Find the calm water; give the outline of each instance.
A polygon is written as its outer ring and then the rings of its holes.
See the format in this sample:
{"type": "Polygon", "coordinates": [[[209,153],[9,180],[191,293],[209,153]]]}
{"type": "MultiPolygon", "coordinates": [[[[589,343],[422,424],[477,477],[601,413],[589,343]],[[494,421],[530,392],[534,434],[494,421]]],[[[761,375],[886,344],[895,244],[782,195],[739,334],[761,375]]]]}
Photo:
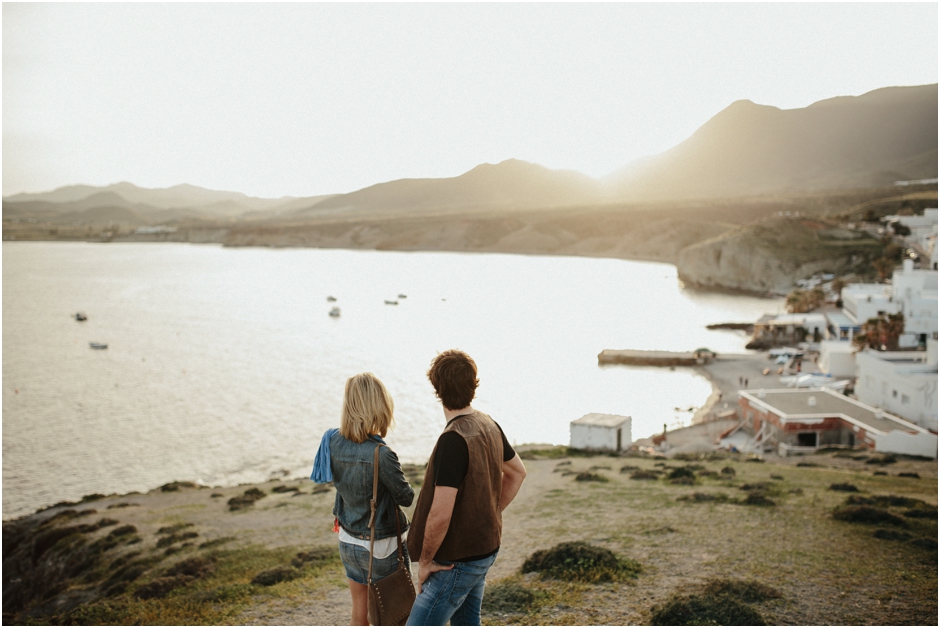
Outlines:
{"type": "Polygon", "coordinates": [[[264,480],[283,469],[292,477],[307,475],[322,431],[337,424],[345,379],[367,369],[383,379],[395,399],[398,426],[388,440],[404,460],[425,460],[444,421],[424,372],[436,352],[455,347],[468,351],[479,364],[481,384],[475,404],[498,420],[512,442],[568,443],[568,422],[592,411],[632,415],[634,438],[648,436],[668,424],[688,422],[692,413],[674,410],[701,405],[710,393],[709,383],[690,371],[597,366],[596,355],[604,348],[687,350],[706,345],[720,352],[741,352],[746,340],[741,334],[705,330],[708,323],[749,320],[781,309],[783,301],[681,291],[672,265],[566,257],[286,249],[228,249],[216,246],[159,244],[3,243],[3,517],[16,516],[55,502],[92,493],[144,491],[176,478],[214,485],[264,480]],[[336,295],[343,316],[330,319],[327,295],[336,295]],[[107,351],[90,350],[89,341],[108,342],[107,351]],[[88,313],[87,323],[73,321],[76,310],[88,313]],[[395,307],[383,302],[407,294],[395,307]]]}

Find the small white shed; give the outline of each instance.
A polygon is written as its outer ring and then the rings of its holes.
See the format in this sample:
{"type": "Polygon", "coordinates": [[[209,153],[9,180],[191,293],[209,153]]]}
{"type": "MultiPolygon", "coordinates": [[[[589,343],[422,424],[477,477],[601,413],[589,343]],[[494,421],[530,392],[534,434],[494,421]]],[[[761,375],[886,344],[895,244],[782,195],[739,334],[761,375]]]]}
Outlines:
{"type": "Polygon", "coordinates": [[[628,448],[632,442],[632,417],[597,413],[590,413],[570,423],[570,447],[577,449],[620,451],[628,448]]]}

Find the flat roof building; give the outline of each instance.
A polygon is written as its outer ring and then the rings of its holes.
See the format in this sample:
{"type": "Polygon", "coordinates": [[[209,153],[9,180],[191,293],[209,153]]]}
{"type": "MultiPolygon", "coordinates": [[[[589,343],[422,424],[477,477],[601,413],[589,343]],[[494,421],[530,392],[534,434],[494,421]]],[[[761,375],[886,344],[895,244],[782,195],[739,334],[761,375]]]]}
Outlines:
{"type": "Polygon", "coordinates": [[[826,389],[740,390],[739,403],[745,424],[753,431],[755,443],[758,447],[773,446],[782,457],[792,453],[807,453],[828,446],[864,447],[881,452],[937,457],[937,435],[913,423],[826,389]]]}
{"type": "Polygon", "coordinates": [[[629,447],[632,442],[632,418],[626,416],[597,413],[590,413],[570,423],[570,448],[581,449],[619,452],[629,447]]]}

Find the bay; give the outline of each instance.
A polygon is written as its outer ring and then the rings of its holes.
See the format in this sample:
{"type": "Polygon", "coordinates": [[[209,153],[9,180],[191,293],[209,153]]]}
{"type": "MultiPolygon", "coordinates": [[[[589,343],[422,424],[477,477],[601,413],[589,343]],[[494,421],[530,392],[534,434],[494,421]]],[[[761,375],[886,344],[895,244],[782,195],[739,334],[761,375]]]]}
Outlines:
{"type": "Polygon", "coordinates": [[[145,491],[172,480],[193,480],[214,486],[307,475],[323,430],[338,424],[346,378],[370,370],[383,380],[395,400],[397,425],[388,440],[404,461],[426,461],[444,420],[425,373],[435,353],[454,347],[467,351],[477,361],[481,383],[474,406],[496,418],[512,442],[567,443],[569,422],[591,411],[633,416],[634,439],[689,422],[692,408],[701,405],[712,391],[709,383],[693,371],[597,366],[597,354],[606,347],[687,351],[704,345],[719,352],[742,352],[747,339],[739,333],[706,330],[709,323],[754,320],[764,313],[782,311],[782,300],[683,290],[672,265],[622,260],[522,255],[248,248],[177,244],[5,243],[3,249],[3,516],[7,518],[91,493],[145,491]],[[90,350],[88,342],[107,342],[108,350],[90,350]],[[327,315],[334,304],[342,309],[338,319],[327,315]],[[73,320],[77,310],[88,314],[86,323],[73,320]]]}

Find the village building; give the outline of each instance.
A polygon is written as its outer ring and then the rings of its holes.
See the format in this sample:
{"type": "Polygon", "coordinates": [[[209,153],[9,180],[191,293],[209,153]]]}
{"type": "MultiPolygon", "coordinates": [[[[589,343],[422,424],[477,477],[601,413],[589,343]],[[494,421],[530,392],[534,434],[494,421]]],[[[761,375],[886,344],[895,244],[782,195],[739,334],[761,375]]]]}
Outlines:
{"type": "Polygon", "coordinates": [[[878,452],[914,455],[937,458],[937,435],[920,426],[830,390],[822,389],[782,389],[778,390],[748,390],[739,392],[739,405],[744,424],[753,434],[753,447],[760,449],[773,446],[781,457],[789,454],[812,453],[823,446],[864,447],[878,452]]]}
{"type": "Polygon", "coordinates": [[[632,443],[632,418],[627,416],[596,413],[590,413],[570,423],[570,447],[576,449],[619,452],[628,448],[632,443]]]}
{"type": "Polygon", "coordinates": [[[938,272],[934,270],[914,269],[912,259],[904,260],[902,268],[893,272],[891,288],[894,302],[898,305],[898,311],[904,314],[904,334],[899,341],[900,347],[925,347],[928,338],[937,333],[938,329],[938,272]]]}
{"type": "Polygon", "coordinates": [[[855,284],[846,285],[842,290],[843,311],[854,325],[859,326],[868,320],[884,314],[896,314],[899,310],[899,305],[894,300],[892,286],[887,284],[855,284]]]}
{"type": "Polygon", "coordinates": [[[936,432],[938,428],[938,395],[937,332],[928,340],[927,351],[908,351],[888,352],[865,350],[856,354],[857,374],[855,393],[859,401],[888,411],[929,430],[936,432]]]}
{"type": "Polygon", "coordinates": [[[852,343],[841,340],[827,340],[821,342],[817,366],[820,372],[830,375],[834,378],[852,378],[856,376],[855,348],[852,343]]]}

